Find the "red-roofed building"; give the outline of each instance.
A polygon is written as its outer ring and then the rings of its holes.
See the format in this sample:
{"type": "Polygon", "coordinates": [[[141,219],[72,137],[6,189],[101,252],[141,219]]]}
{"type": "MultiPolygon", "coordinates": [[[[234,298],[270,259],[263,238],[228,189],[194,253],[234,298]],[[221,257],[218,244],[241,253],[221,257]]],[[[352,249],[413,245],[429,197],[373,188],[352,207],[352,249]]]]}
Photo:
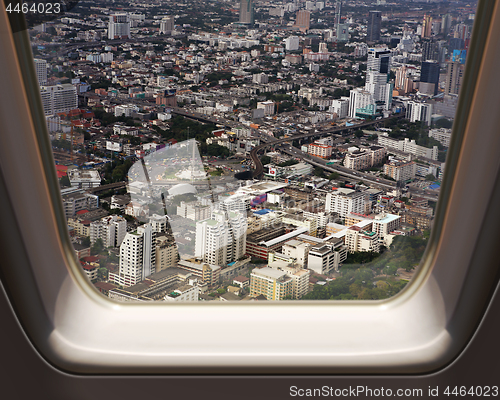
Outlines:
{"type": "Polygon", "coordinates": [[[89,212],[88,210],[84,209],[82,210],[81,210],[77,212],[76,211],[76,215],[81,215],[89,212]]]}

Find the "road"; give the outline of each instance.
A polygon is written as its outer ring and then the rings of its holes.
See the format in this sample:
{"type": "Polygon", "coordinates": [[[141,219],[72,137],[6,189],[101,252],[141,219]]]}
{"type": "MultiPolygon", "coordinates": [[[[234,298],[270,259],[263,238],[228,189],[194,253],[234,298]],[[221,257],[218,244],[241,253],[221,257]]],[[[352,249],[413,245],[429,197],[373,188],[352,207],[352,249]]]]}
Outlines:
{"type": "MultiPolygon", "coordinates": [[[[304,160],[311,164],[322,168],[328,171],[337,173],[342,176],[358,181],[362,181],[372,187],[387,190],[392,190],[396,189],[396,182],[376,177],[370,174],[359,171],[354,171],[345,167],[337,165],[326,165],[326,161],[316,157],[313,157],[306,153],[292,146],[285,148],[278,146],[277,149],[285,153],[304,160]]],[[[251,151],[250,155],[256,168],[253,172],[253,177],[258,177],[262,175],[263,171],[263,167],[258,156],[259,151],[269,147],[284,143],[293,142],[294,140],[337,133],[347,130],[355,130],[380,123],[391,118],[365,122],[354,126],[334,128],[320,132],[314,132],[293,136],[286,138],[273,140],[269,136],[267,142],[256,147],[251,151]]],[[[409,192],[414,195],[433,201],[438,201],[438,193],[435,191],[426,190],[410,187],[409,192]]]]}

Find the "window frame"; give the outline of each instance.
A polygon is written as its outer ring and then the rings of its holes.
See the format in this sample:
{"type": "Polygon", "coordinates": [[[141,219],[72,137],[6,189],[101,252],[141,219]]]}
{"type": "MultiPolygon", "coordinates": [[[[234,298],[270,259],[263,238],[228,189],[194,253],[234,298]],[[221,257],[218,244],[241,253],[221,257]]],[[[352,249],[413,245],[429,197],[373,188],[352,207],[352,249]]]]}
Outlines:
{"type": "Polygon", "coordinates": [[[500,139],[496,129],[500,124],[500,113],[495,111],[500,84],[495,68],[500,62],[500,14],[497,1],[479,1],[465,75],[434,224],[421,267],[408,287],[395,297],[382,301],[324,301],[175,304],[125,304],[106,299],[91,287],[76,258],[68,235],[27,33],[11,33],[5,9],[0,14],[0,54],[4,55],[0,69],[0,84],[8,95],[0,99],[0,118],[4,127],[0,140],[0,203],[4,230],[8,226],[9,234],[0,244],[3,257],[0,270],[1,280],[19,320],[31,342],[43,357],[56,368],[73,373],[263,373],[267,372],[352,373],[424,373],[442,368],[459,355],[478,326],[498,281],[499,266],[495,252],[498,241],[497,227],[500,217],[496,205],[500,203],[499,159],[500,139]],[[310,346],[321,330],[330,338],[316,346],[310,346]],[[473,240],[463,241],[463,225],[473,240]],[[24,158],[12,149],[22,147],[24,158]],[[476,132],[487,147],[480,144],[476,132]],[[469,210],[473,201],[477,208],[469,210]]]}

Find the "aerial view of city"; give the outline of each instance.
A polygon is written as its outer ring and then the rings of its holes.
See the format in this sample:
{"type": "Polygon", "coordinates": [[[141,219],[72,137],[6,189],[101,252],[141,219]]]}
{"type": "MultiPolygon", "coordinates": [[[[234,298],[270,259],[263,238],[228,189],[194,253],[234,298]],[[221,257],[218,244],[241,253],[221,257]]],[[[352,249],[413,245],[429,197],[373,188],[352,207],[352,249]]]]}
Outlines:
{"type": "Polygon", "coordinates": [[[344,300],[381,300],[396,295],[410,282],[422,259],[433,223],[472,31],[477,1],[413,1],[387,0],[319,1],[195,0],[187,3],[152,0],[137,2],[80,1],[64,14],[29,29],[37,78],[51,142],[69,234],[82,269],[99,293],[118,301],[158,302],[344,300]]]}

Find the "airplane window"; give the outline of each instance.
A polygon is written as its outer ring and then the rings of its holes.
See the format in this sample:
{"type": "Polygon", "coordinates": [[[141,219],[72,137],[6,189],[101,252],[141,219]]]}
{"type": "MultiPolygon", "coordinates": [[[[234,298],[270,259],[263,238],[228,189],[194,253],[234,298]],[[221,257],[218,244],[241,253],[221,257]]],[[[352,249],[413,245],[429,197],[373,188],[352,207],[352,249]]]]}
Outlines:
{"type": "MultiPolygon", "coordinates": [[[[245,306],[246,325],[252,332],[262,318],[269,320],[269,343],[284,339],[277,331],[320,329],[335,331],[339,338],[315,365],[318,369],[330,366],[334,357],[339,368],[381,364],[379,352],[387,353],[387,370],[395,371],[399,351],[411,354],[405,368],[427,370],[451,355],[468,329],[454,336],[445,334],[461,289],[472,250],[465,246],[451,254],[448,239],[456,234],[461,197],[456,195],[463,178],[478,186],[465,167],[464,129],[468,110],[456,113],[471,101],[480,58],[484,43],[489,22],[476,29],[479,40],[471,36],[476,7],[468,3],[452,9],[419,2],[409,10],[406,4],[367,4],[361,7],[339,2],[266,8],[249,3],[249,13],[236,17],[226,3],[213,3],[202,18],[180,3],[159,7],[142,7],[81,2],[57,18],[35,23],[13,34],[18,59],[30,59],[19,46],[29,34],[34,63],[17,66],[24,74],[27,94],[37,77],[37,94],[26,97],[34,124],[21,132],[48,131],[53,158],[46,164],[47,136],[40,135],[29,165],[43,165],[48,173],[38,181],[39,201],[26,215],[14,214],[22,221],[32,215],[41,219],[32,232],[20,232],[32,239],[28,252],[47,254],[45,263],[59,272],[47,281],[41,268],[33,268],[33,282],[41,283],[42,304],[56,328],[47,344],[53,357],[72,370],[94,365],[85,349],[103,354],[102,372],[128,369],[116,341],[77,336],[78,314],[90,325],[126,328],[133,321],[145,321],[131,330],[144,330],[159,347],[130,349],[129,357],[152,371],[163,368],[164,355],[185,366],[197,320],[184,320],[186,309],[203,319],[201,308],[210,309],[213,321],[225,321],[206,337],[211,338],[236,317],[232,304],[245,306]],[[150,325],[183,320],[179,327],[184,334],[174,350],[150,325]],[[130,305],[102,301],[80,283],[84,275],[107,297],[130,305]],[[392,297],[406,287],[405,291],[389,302],[331,302],[331,306],[318,300],[374,300],[392,297]],[[415,330],[415,321],[395,326],[390,321],[426,314],[415,330]],[[370,340],[359,340],[371,323],[370,335],[382,341],[377,351],[370,340]],[[40,226],[61,236],[33,236],[40,226]],[[349,353],[349,337],[359,345],[357,354],[349,353]],[[452,279],[445,276],[452,261],[456,264],[452,279]],[[58,174],[57,202],[51,183],[58,174]],[[298,316],[314,322],[297,327],[298,316]],[[437,347],[448,352],[439,359],[434,355],[437,347]],[[80,271],[64,269],[77,260],[80,271]],[[455,175],[444,175],[446,161],[455,175]],[[71,244],[77,257],[69,256],[67,244],[71,244]],[[437,200],[443,186],[446,203],[437,200]],[[394,335],[387,336],[387,326],[394,327],[394,335]],[[466,59],[472,75],[464,74],[466,59]],[[275,300],[294,307],[278,307],[275,300]]],[[[205,359],[204,369],[216,365],[240,365],[229,356],[239,345],[231,338],[219,358],[205,359]]],[[[459,214],[470,231],[481,219],[471,214],[459,214]]],[[[308,348],[299,346],[294,366],[310,356],[308,348]]],[[[489,152],[475,164],[484,173],[489,152]]],[[[21,194],[12,195],[12,208],[21,207],[21,194]]],[[[480,14],[483,21],[491,17],[484,6],[480,14]]],[[[6,180],[18,173],[12,166],[6,180]]]]}
{"type": "Polygon", "coordinates": [[[442,180],[474,19],[475,5],[465,4],[457,9],[418,3],[408,13],[404,3],[361,7],[340,1],[303,7],[295,5],[270,8],[268,16],[256,19],[253,12],[230,18],[223,2],[213,10],[213,23],[206,24],[200,14],[183,14],[184,3],[158,7],[95,8],[85,1],[46,21],[28,20],[33,57],[71,240],[83,269],[98,291],[116,300],[163,301],[316,300],[383,299],[397,294],[414,277],[430,236],[442,180]],[[268,281],[278,288],[271,293],[261,288],[268,281]]]}

